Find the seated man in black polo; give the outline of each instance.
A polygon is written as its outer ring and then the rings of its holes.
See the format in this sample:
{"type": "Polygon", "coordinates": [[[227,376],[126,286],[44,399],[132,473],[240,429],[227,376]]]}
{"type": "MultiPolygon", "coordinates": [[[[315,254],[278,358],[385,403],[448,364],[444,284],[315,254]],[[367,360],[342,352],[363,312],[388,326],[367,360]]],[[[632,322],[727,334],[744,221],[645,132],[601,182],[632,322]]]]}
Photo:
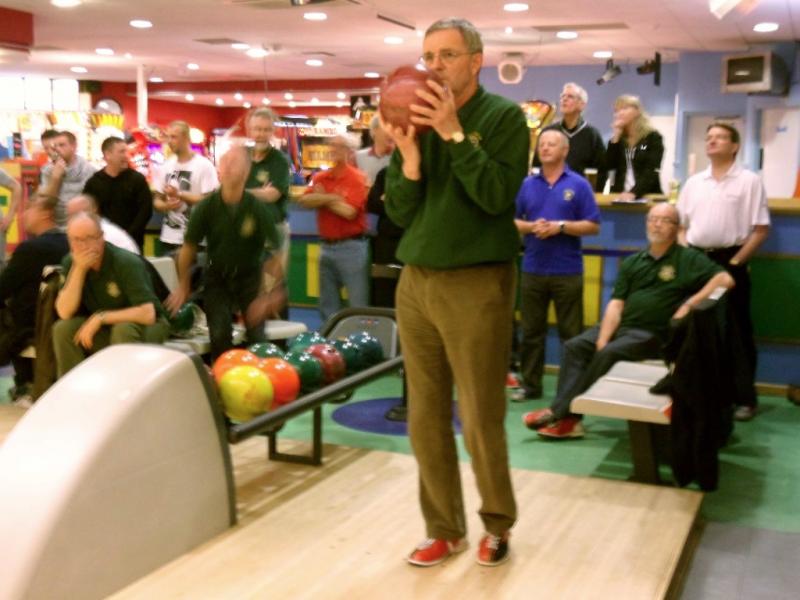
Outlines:
{"type": "Polygon", "coordinates": [[[610,300],[600,324],[565,342],[556,396],[550,407],[525,414],[523,420],[526,426],[543,436],[553,438],[577,438],[585,435],[580,416],[570,413],[570,402],[606,373],[616,362],[624,360],[635,361],[658,358],[672,319],[681,319],[696,305],[710,296],[717,287],[733,288],[734,283],[730,275],[700,252],[678,245],[679,216],[675,206],[664,203],[651,208],[647,217],[648,248],[624,259],[610,300]]]}
{"type": "Polygon", "coordinates": [[[56,299],[55,308],[60,319],[53,327],[53,345],[56,358],[58,377],[62,376],[82,361],[86,356],[112,344],[143,342],[161,344],[166,338],[170,330],[165,311],[156,296],[146,268],[139,256],[105,242],[99,218],[91,213],[78,213],[70,218],[66,229],[71,253],[63,261],[65,281],[56,299]]]}
{"type": "Polygon", "coordinates": [[[49,265],[59,265],[69,250],[66,235],[55,223],[55,212],[60,200],[56,196],[35,195],[22,214],[22,224],[30,237],[17,246],[6,268],[0,274],[0,366],[13,363],[15,371],[15,388],[11,391],[14,401],[22,401],[30,392],[30,385],[33,380],[33,367],[31,358],[20,357],[19,353],[32,343],[34,333],[37,299],[43,268],[49,265]]]}
{"type": "MultiPolygon", "coordinates": [[[[246,316],[246,335],[249,343],[265,341],[264,323],[267,315],[281,307],[263,301],[268,297],[260,294],[262,282],[262,265],[264,261],[264,243],[268,240],[277,247],[278,237],[274,221],[266,204],[257,200],[245,187],[251,164],[250,156],[243,147],[234,147],[221,158],[219,165],[220,188],[207,196],[193,208],[178,259],[179,286],[166,301],[167,308],[174,313],[184,304],[190,292],[190,269],[196,257],[198,245],[203,239],[207,239],[208,265],[205,272],[204,310],[207,314],[212,360],[232,347],[232,315],[237,309],[246,316]]],[[[284,293],[280,290],[272,298],[279,298],[284,293]]],[[[270,273],[278,279],[282,278],[281,273],[270,273]]],[[[278,268],[279,262],[274,260],[272,265],[278,268]]]]}

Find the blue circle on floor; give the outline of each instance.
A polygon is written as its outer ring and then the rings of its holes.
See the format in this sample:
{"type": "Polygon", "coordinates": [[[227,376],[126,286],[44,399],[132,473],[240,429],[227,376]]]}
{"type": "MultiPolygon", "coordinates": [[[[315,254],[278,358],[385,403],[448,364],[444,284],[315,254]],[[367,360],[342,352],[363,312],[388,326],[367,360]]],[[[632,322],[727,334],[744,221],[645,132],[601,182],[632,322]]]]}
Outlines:
{"type": "MultiPolygon", "coordinates": [[[[386,413],[401,402],[400,397],[389,397],[348,403],[336,409],[331,415],[334,421],[343,426],[359,431],[387,435],[407,435],[407,424],[402,421],[391,421],[385,417],[386,413]]],[[[455,413],[456,409],[455,403],[453,407],[454,412],[453,425],[456,434],[461,433],[461,426],[458,417],[455,413]]]]}

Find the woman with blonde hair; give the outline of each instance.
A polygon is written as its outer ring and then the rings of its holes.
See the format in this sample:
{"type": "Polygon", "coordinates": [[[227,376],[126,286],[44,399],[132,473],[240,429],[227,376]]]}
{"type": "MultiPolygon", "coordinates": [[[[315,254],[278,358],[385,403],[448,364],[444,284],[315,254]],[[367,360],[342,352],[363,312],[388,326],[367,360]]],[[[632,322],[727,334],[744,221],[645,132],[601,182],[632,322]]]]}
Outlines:
{"type": "Polygon", "coordinates": [[[660,179],[660,168],[664,150],[662,136],[652,126],[639,98],[631,95],[622,95],[616,99],[614,106],[613,132],[606,151],[606,163],[609,170],[615,169],[616,173],[611,188],[611,193],[619,193],[621,199],[640,198],[647,194],[662,194],[660,179]]]}

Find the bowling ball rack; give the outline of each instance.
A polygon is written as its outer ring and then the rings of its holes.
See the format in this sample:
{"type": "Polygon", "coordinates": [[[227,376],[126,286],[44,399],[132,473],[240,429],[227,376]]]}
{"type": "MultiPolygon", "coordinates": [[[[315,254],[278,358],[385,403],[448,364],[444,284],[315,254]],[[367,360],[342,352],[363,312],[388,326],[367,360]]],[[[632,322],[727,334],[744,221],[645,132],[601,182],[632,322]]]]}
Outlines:
{"type": "MultiPolygon", "coordinates": [[[[366,369],[338,380],[330,384],[300,397],[290,403],[245,422],[227,424],[227,439],[229,443],[236,444],[257,435],[267,435],[268,459],[278,461],[318,466],[322,463],[322,405],[350,393],[362,385],[403,368],[403,356],[398,354],[366,369]],[[285,421],[312,410],[312,430],[311,449],[309,454],[295,454],[283,453],[278,450],[277,438],[279,430],[285,421]]],[[[327,336],[336,330],[337,324],[349,317],[381,318],[395,320],[394,309],[367,307],[345,309],[332,316],[323,328],[323,335],[327,336]]]]}

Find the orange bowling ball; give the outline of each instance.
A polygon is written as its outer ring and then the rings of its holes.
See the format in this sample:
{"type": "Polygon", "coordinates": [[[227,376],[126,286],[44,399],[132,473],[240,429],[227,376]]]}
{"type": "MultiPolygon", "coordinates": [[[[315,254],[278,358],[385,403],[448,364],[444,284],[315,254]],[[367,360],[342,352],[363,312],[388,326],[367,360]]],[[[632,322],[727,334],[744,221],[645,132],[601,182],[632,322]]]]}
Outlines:
{"type": "Polygon", "coordinates": [[[301,383],[299,375],[293,366],[285,360],[280,358],[266,358],[260,360],[256,365],[261,371],[267,375],[273,386],[273,406],[275,407],[284,405],[296,399],[300,391],[301,383]]]}
{"type": "Polygon", "coordinates": [[[259,359],[256,355],[247,350],[237,349],[232,349],[221,354],[214,363],[212,370],[215,380],[219,383],[222,377],[227,371],[236,366],[255,366],[259,359]]]}

